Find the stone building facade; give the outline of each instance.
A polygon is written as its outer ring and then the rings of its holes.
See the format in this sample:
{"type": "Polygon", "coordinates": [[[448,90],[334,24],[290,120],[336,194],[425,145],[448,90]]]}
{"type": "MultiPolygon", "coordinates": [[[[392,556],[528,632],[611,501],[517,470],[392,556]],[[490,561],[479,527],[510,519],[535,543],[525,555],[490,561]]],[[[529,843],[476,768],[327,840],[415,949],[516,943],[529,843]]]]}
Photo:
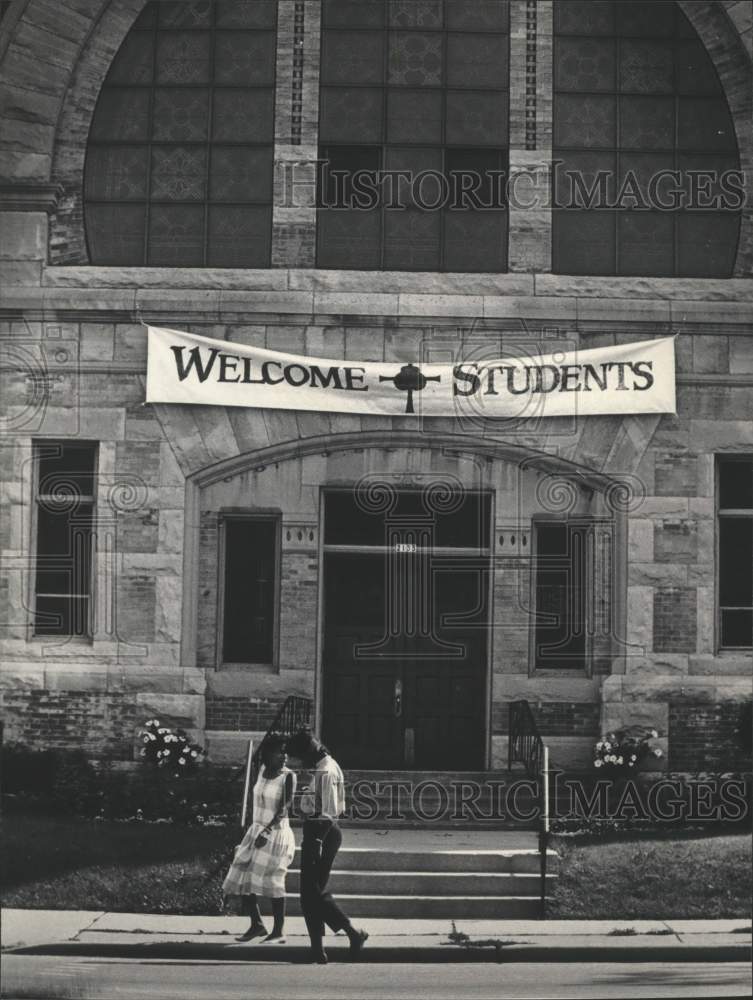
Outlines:
{"type": "MultiPolygon", "coordinates": [[[[588,177],[594,149],[626,157],[619,143],[585,139],[598,107],[566,134],[567,108],[613,98],[625,122],[631,99],[620,88],[631,46],[655,68],[665,42],[594,17],[614,18],[614,4],[511,0],[500,22],[473,22],[478,12],[440,4],[331,3],[323,14],[321,0],[249,0],[251,16],[230,1],[147,4],[140,0],[11,0],[0,23],[4,94],[0,166],[0,316],[3,350],[2,545],[4,613],[1,688],[5,739],[131,759],[135,730],[154,714],[197,733],[216,759],[235,758],[247,736],[263,733],[288,694],[311,696],[325,737],[354,750],[357,766],[486,769],[506,766],[508,704],[527,698],[558,765],[584,768],[598,733],[636,722],[656,728],[670,770],[750,769],[751,617],[749,527],[753,522],[753,216],[749,194],[753,152],[750,5],[743,1],[665,4],[673,21],[675,126],[707,110],[722,140],[701,136],[700,162],[674,148],[673,166],[736,169],[749,193],[717,218],[670,214],[674,235],[664,240],[661,227],[623,235],[621,218],[582,207],[568,218],[551,202],[552,160],[572,159],[588,177]],[[145,403],[146,323],[303,356],[403,363],[597,347],[677,335],[677,414],[566,418],[529,414],[502,423],[477,415],[407,418],[145,403]],[[326,111],[326,95],[381,93],[389,110],[390,80],[355,83],[327,47],[378,44],[369,8],[395,44],[432,46],[418,29],[447,35],[448,52],[463,34],[495,36],[508,70],[491,88],[509,109],[505,135],[492,146],[511,176],[525,174],[527,198],[499,209],[502,255],[494,268],[460,269],[475,245],[446,219],[438,243],[353,236],[317,206],[317,162],[324,149],[378,148],[389,158],[394,143],[336,133],[337,115],[326,111]],[[401,662],[358,679],[331,645],[356,614],[331,609],[374,577],[359,534],[337,536],[337,497],[377,482],[407,498],[430,485],[480,498],[481,540],[449,553],[448,612],[482,616],[459,672],[401,662]],[[585,574],[574,613],[586,638],[549,662],[536,651],[554,556],[545,552],[545,528],[553,523],[566,541],[566,573],[585,574]],[[195,152],[190,110],[158,141],[157,103],[210,93],[214,118],[202,141],[205,193],[178,218],[159,173],[174,182],[177,156],[195,152]],[[251,123],[243,179],[252,187],[268,167],[268,186],[252,196],[215,194],[233,181],[234,120],[219,140],[221,88],[275,109],[251,123]],[[270,605],[256,615],[268,644],[244,659],[227,653],[239,621],[256,614],[252,587],[244,598],[232,570],[234,541],[252,556],[268,543],[271,557],[254,579],[270,605]],[[234,33],[254,49],[250,84],[215,57],[203,83],[182,76],[195,44],[224,45],[234,33]],[[470,556],[486,596],[453,602],[453,588],[470,556]],[[711,74],[708,93],[677,85],[685,47],[698,53],[694,81],[711,74]],[[467,757],[438,752],[454,734],[475,736],[467,757]],[[153,64],[140,92],[133,86],[148,35],[153,64]],[[274,45],[271,77],[254,77],[266,45],[274,45]],[[598,68],[605,51],[616,51],[620,70],[598,68]],[[418,267],[415,261],[436,252],[448,266],[418,267]],[[378,752],[364,751],[358,727],[366,727],[378,752]],[[395,724],[398,689],[410,716],[395,724]],[[595,34],[598,52],[573,50],[595,34]],[[47,521],[68,530],[66,549],[47,521]],[[150,106],[140,135],[137,104],[150,106]]],[[[440,98],[461,108],[447,123],[436,149],[477,148],[464,134],[463,82],[443,81],[440,98]]],[[[425,80],[407,75],[402,85],[418,93],[425,80]]]]}

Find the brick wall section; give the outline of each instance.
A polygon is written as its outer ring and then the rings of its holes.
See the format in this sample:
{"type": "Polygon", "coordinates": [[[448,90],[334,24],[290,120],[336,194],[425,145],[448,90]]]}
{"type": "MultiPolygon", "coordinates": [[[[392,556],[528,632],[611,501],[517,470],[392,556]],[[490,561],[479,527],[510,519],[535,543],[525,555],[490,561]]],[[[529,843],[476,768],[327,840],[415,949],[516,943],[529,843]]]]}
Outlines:
{"type": "Polygon", "coordinates": [[[316,665],[316,643],[312,640],[315,635],[318,606],[318,562],[315,552],[287,552],[283,541],[281,582],[280,648],[279,652],[280,666],[313,671],[316,665]]]}
{"type": "Polygon", "coordinates": [[[689,519],[665,520],[656,522],[654,526],[654,558],[656,562],[680,564],[691,564],[697,562],[698,556],[698,531],[696,521],[689,519]]]}
{"type": "Polygon", "coordinates": [[[711,771],[750,770],[753,765],[751,754],[751,702],[728,702],[693,704],[669,702],[669,770],[686,771],[711,771]]]}
{"type": "Polygon", "coordinates": [[[655,461],[655,496],[671,496],[675,497],[696,495],[698,474],[698,457],[695,453],[677,452],[658,452],[655,461]]]}
{"type": "Polygon", "coordinates": [[[526,0],[510,0],[510,180],[522,174],[528,179],[519,187],[521,206],[517,208],[513,198],[509,210],[509,238],[508,269],[513,272],[551,272],[551,222],[549,165],[551,159],[553,54],[552,39],[553,10],[551,0],[540,0],[536,5],[536,29],[534,42],[530,39],[528,14],[530,10],[526,0]],[[535,124],[530,120],[526,129],[527,84],[535,89],[535,124]]]}
{"type": "Polygon", "coordinates": [[[129,512],[122,512],[118,513],[117,538],[117,550],[121,552],[138,553],[156,553],[158,546],[159,524],[159,510],[155,508],[144,508],[137,511],[129,512]]]}
{"type": "MultiPolygon", "coordinates": [[[[91,6],[100,8],[84,24],[87,34],[80,57],[60,94],[62,100],[56,120],[57,130],[52,155],[51,176],[64,187],[57,211],[50,221],[50,261],[54,263],[88,263],[88,254],[84,230],[82,196],[84,163],[86,143],[97,98],[112,61],[129,29],[148,0],[101,0],[91,6]]],[[[60,18],[67,16],[64,8],[60,5],[60,18]]]]}
{"type": "Polygon", "coordinates": [[[273,722],[283,703],[284,698],[254,698],[239,696],[230,696],[226,697],[208,696],[206,700],[206,728],[210,730],[249,731],[253,732],[266,731],[273,722]]]}
{"type": "MultiPolygon", "coordinates": [[[[80,749],[93,755],[125,760],[133,759],[134,735],[146,720],[143,709],[126,694],[72,691],[30,690],[0,691],[4,722],[4,740],[9,743],[17,741],[34,748],[80,749]]],[[[164,719],[165,724],[170,725],[170,719],[164,719]]]]}
{"type": "MultiPolygon", "coordinates": [[[[563,702],[543,702],[530,704],[541,737],[556,736],[587,737],[598,738],[600,705],[588,702],[581,703],[563,702]]],[[[493,706],[492,735],[507,735],[509,731],[509,705],[497,703],[493,706]]]]}
{"type": "Polygon", "coordinates": [[[659,587],[654,591],[653,604],[653,628],[654,638],[653,647],[656,652],[695,652],[697,631],[697,588],[687,587],[659,587]]]}
{"type": "Polygon", "coordinates": [[[272,244],[272,267],[314,267],[316,256],[316,164],[318,154],[320,42],[321,30],[321,0],[280,0],[278,7],[278,25],[276,79],[275,148],[275,177],[272,244]]]}

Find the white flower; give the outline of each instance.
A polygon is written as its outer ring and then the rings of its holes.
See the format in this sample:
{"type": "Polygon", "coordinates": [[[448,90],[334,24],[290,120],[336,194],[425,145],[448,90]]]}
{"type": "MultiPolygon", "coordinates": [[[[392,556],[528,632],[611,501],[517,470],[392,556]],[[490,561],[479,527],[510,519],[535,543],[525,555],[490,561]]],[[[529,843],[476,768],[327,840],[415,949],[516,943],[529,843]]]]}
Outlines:
{"type": "Polygon", "coordinates": [[[158,729],[158,733],[162,735],[166,734],[170,731],[166,728],[163,727],[158,729]]]}
{"type": "Polygon", "coordinates": [[[198,755],[196,751],[194,750],[192,751],[191,752],[191,756],[192,758],[196,758],[198,755]]]}
{"type": "Polygon", "coordinates": [[[635,766],[633,760],[632,760],[628,762],[628,766],[631,767],[635,766]]]}
{"type": "Polygon", "coordinates": [[[603,745],[604,749],[607,750],[611,750],[611,744],[609,741],[605,741],[603,745]]]}
{"type": "Polygon", "coordinates": [[[154,725],[158,727],[160,726],[160,724],[159,720],[155,719],[154,718],[153,723],[154,725]]]}
{"type": "Polygon", "coordinates": [[[631,755],[630,761],[631,763],[635,761],[636,761],[637,757],[634,753],[633,755],[631,755]]]}
{"type": "Polygon", "coordinates": [[[658,732],[654,729],[652,729],[650,734],[652,738],[658,738],[658,732]]]}
{"type": "Polygon", "coordinates": [[[146,744],[147,744],[151,741],[150,740],[149,734],[145,734],[143,738],[143,742],[146,744]]]}
{"type": "Polygon", "coordinates": [[[152,733],[149,733],[148,735],[149,741],[156,741],[157,737],[152,733]]]}
{"type": "Polygon", "coordinates": [[[616,759],[616,763],[619,765],[622,765],[624,761],[622,756],[621,756],[616,759]]]}
{"type": "Polygon", "coordinates": [[[140,752],[141,757],[142,756],[146,756],[146,748],[142,748],[140,752]]]}
{"type": "Polygon", "coordinates": [[[179,757],[179,764],[181,765],[185,765],[186,763],[186,762],[185,758],[181,757],[180,759],[179,757]]]}
{"type": "Polygon", "coordinates": [[[601,767],[603,762],[600,760],[596,760],[594,763],[595,767],[601,767]]]}
{"type": "Polygon", "coordinates": [[[663,751],[659,748],[653,748],[653,753],[655,757],[659,758],[663,756],[663,751]]]}

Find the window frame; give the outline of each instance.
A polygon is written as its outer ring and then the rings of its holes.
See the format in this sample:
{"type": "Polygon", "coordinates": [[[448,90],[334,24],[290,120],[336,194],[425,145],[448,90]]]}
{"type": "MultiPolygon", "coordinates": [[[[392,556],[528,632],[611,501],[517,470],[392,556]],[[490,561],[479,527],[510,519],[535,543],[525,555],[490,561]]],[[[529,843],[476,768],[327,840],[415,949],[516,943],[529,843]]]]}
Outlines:
{"type": "Polygon", "coordinates": [[[151,37],[151,80],[147,82],[132,81],[108,83],[109,74],[121,50],[121,46],[112,61],[99,93],[92,118],[92,128],[96,121],[99,105],[104,95],[113,90],[144,91],[147,96],[147,135],[141,139],[87,137],[83,175],[83,227],[88,260],[92,261],[92,228],[88,222],[89,210],[121,206],[143,209],[143,240],[140,263],[124,263],[105,265],[94,261],[93,266],[135,267],[151,268],[158,267],[266,269],[272,267],[275,166],[274,152],[277,105],[277,53],[279,37],[279,10],[273,27],[232,29],[218,24],[217,0],[211,0],[209,23],[205,26],[174,26],[161,24],[158,9],[151,23],[140,23],[141,16],[132,24],[122,44],[134,34],[151,37]],[[210,263],[210,234],[213,209],[239,211],[247,208],[267,211],[268,218],[263,234],[265,242],[265,262],[239,265],[210,263]],[[272,83],[217,83],[214,79],[218,33],[229,35],[235,30],[250,34],[272,34],[274,43],[272,83]],[[226,148],[269,152],[269,198],[215,201],[211,196],[214,150],[226,148]],[[89,153],[94,150],[113,150],[119,147],[146,149],[145,172],[145,193],[143,197],[130,199],[87,196],[89,153]],[[182,207],[199,209],[202,216],[201,263],[166,264],[152,261],[150,228],[153,209],[182,207]],[[271,131],[268,140],[223,138],[213,139],[215,96],[217,92],[271,92],[271,131]],[[203,198],[161,199],[152,197],[152,181],[154,149],[181,148],[203,149],[205,158],[203,198]],[[210,78],[208,82],[160,82],[157,78],[158,44],[161,34],[186,33],[208,33],[210,78]],[[155,105],[157,92],[175,90],[207,92],[206,134],[203,139],[154,139],[155,105]]]}
{"type": "Polygon", "coordinates": [[[282,573],[282,512],[268,510],[229,509],[218,512],[217,607],[215,650],[215,671],[238,671],[279,672],[280,626],[282,573]],[[227,555],[227,525],[233,522],[259,522],[271,525],[274,532],[273,541],[274,547],[272,595],[272,658],[268,661],[241,661],[224,659],[224,645],[227,555]]]}
{"type": "MultiPolygon", "coordinates": [[[[408,150],[438,151],[441,161],[440,171],[446,178],[448,152],[475,152],[494,154],[508,181],[510,172],[511,68],[511,29],[509,3],[505,31],[451,27],[443,4],[443,23],[439,26],[404,26],[391,23],[389,5],[383,0],[385,8],[380,25],[365,25],[327,24],[326,2],[322,2],[320,27],[322,41],[318,101],[319,120],[321,124],[325,91],[344,88],[356,90],[379,90],[381,110],[380,126],[382,138],[378,141],[334,140],[318,137],[318,163],[322,164],[324,151],[338,147],[374,151],[378,162],[377,172],[385,171],[391,151],[408,150]],[[449,35],[492,35],[504,38],[507,64],[506,86],[502,88],[450,84],[447,80],[449,35]],[[507,106],[505,145],[480,145],[469,142],[447,144],[447,113],[448,93],[478,94],[503,96],[507,106]],[[382,40],[382,80],[378,83],[363,82],[348,84],[324,81],[324,47],[325,33],[380,33],[382,40]],[[408,34],[412,32],[440,35],[441,39],[443,78],[441,83],[424,87],[390,83],[390,35],[395,34],[408,34]],[[436,141],[413,143],[388,139],[389,95],[416,91],[440,94],[441,114],[440,138],[436,141]]],[[[386,239],[386,211],[384,199],[380,198],[379,205],[372,211],[378,215],[378,262],[365,269],[376,271],[388,270],[409,273],[464,273],[446,267],[447,250],[446,237],[448,208],[433,210],[439,212],[438,263],[430,268],[424,266],[398,267],[384,262],[389,250],[386,239]]],[[[321,204],[321,165],[317,174],[315,267],[334,270],[364,269],[361,262],[330,264],[323,262],[322,228],[320,222],[328,208],[321,204]]],[[[510,210],[505,198],[504,207],[492,210],[503,217],[503,241],[499,265],[482,273],[497,274],[509,273],[510,257],[510,210]]],[[[405,212],[420,212],[424,210],[410,206],[405,212]]]]}
{"type": "MultiPolygon", "coordinates": [[[[715,563],[714,580],[714,622],[715,626],[714,649],[718,655],[736,656],[749,654],[753,648],[753,643],[749,646],[725,646],[722,642],[722,610],[734,610],[726,605],[723,609],[720,600],[721,571],[720,530],[722,517],[729,520],[746,519],[753,521],[753,508],[722,508],[720,482],[722,465],[744,464],[749,466],[751,476],[753,476],[753,454],[743,453],[718,453],[715,457],[715,474],[714,478],[715,538],[714,559],[715,563]]],[[[749,610],[747,606],[740,610],[749,610]]],[[[753,612],[753,606],[749,609],[753,612]]]]}
{"type": "Polygon", "coordinates": [[[33,438],[32,443],[32,488],[29,598],[28,606],[31,611],[27,632],[27,640],[48,643],[81,643],[89,645],[94,641],[97,586],[96,566],[97,562],[97,487],[99,463],[99,442],[90,440],[33,438]],[[40,493],[40,462],[44,449],[64,448],[80,450],[92,449],[92,494],[76,494],[78,502],[91,505],[91,524],[89,528],[88,578],[89,593],[74,596],[87,600],[86,632],[66,632],[54,633],[37,631],[38,597],[74,598],[73,593],[61,594],[39,594],[37,587],[37,577],[41,559],[45,558],[39,551],[39,508],[41,503],[54,499],[54,494],[40,493]]]}
{"type": "Polygon", "coordinates": [[[594,675],[595,639],[599,637],[597,626],[600,610],[596,607],[597,561],[598,554],[596,534],[601,527],[608,536],[611,554],[608,575],[609,598],[608,607],[610,634],[614,623],[617,597],[616,588],[617,559],[615,525],[613,519],[597,515],[566,515],[542,512],[532,515],[530,537],[529,610],[528,646],[529,654],[529,676],[591,679],[594,675]],[[584,553],[584,604],[583,621],[585,634],[582,666],[558,666],[539,665],[536,644],[538,609],[537,587],[538,583],[539,526],[552,524],[571,525],[583,528],[586,542],[584,553]]]}
{"type": "Polygon", "coordinates": [[[672,157],[671,170],[680,171],[682,159],[727,157],[735,161],[737,170],[741,170],[741,152],[734,126],[734,117],[721,79],[707,48],[678,4],[674,2],[674,31],[666,36],[621,32],[615,11],[613,30],[590,37],[585,32],[565,31],[558,28],[556,11],[552,29],[552,231],[552,273],[560,275],[584,276],[595,273],[603,277],[668,278],[731,278],[742,226],[742,212],[729,210],[679,209],[666,211],[657,209],[575,208],[557,205],[556,175],[560,164],[573,156],[588,154],[611,157],[615,166],[611,183],[616,193],[623,175],[623,159],[643,155],[672,157]],[[730,273],[725,275],[696,274],[681,270],[682,241],[680,231],[682,219],[704,218],[707,214],[715,218],[733,215],[737,221],[730,273]],[[556,136],[557,99],[563,96],[582,98],[610,98],[614,101],[615,129],[614,143],[602,146],[575,146],[558,144],[556,136]],[[602,90],[567,90],[557,86],[558,51],[565,40],[590,38],[613,43],[615,57],[613,86],[602,90]],[[613,230],[611,237],[613,266],[604,270],[573,271],[566,266],[567,253],[560,250],[557,231],[558,221],[570,215],[576,218],[585,214],[610,219],[613,230]],[[642,218],[658,217],[670,220],[672,229],[672,265],[670,273],[647,273],[622,266],[621,255],[624,251],[620,221],[631,216],[642,218]],[[620,87],[621,54],[625,42],[661,41],[672,48],[672,88],[665,94],[649,94],[620,87]],[[626,147],[619,144],[623,99],[637,97],[671,100],[673,104],[672,127],[672,143],[668,146],[648,148],[642,146],[626,147]],[[724,102],[731,123],[733,144],[727,150],[680,146],[678,134],[682,101],[702,101],[714,99],[724,102]],[[711,62],[718,86],[718,93],[681,93],[677,78],[678,49],[691,40],[700,44],[711,62]]]}

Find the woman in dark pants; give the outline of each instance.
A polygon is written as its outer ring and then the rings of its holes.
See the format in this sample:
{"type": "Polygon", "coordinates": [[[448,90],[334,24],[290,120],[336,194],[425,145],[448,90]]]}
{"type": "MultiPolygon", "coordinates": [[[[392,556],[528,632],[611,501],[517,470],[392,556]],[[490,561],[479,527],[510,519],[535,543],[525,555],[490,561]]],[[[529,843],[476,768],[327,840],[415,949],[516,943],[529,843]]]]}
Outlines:
{"type": "Polygon", "coordinates": [[[330,872],[343,838],[336,819],[345,811],[344,779],[340,767],[307,726],[297,732],[288,743],[288,757],[298,760],[305,769],[312,769],[312,785],[301,798],[301,810],[307,817],[304,822],[301,854],[300,899],[311,943],[313,960],[319,964],[326,964],[328,960],[323,947],[323,940],[326,924],[335,932],[344,930],[349,938],[351,958],[357,957],[368,937],[365,931],[355,929],[327,888],[330,872]]]}

